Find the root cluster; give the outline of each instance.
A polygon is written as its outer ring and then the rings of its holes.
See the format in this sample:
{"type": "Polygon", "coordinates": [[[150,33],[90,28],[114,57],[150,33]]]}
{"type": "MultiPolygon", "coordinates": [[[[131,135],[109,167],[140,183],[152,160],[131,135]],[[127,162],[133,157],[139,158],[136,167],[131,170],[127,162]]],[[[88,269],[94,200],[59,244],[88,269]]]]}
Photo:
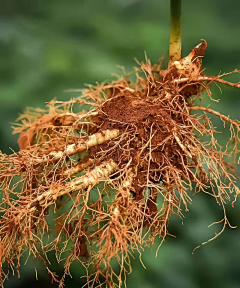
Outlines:
{"type": "Polygon", "coordinates": [[[233,84],[222,79],[223,74],[215,77],[203,75],[202,60],[207,45],[204,39],[201,43],[195,47],[187,57],[173,63],[164,71],[159,64],[153,65],[148,60],[135,70],[136,81],[130,81],[131,77],[125,76],[109,84],[91,86],[82,92],[82,96],[65,102],[51,101],[45,110],[28,110],[19,119],[14,131],[20,134],[19,141],[20,151],[10,155],[0,154],[0,171],[2,198],[1,204],[0,237],[0,270],[2,284],[7,277],[8,269],[2,268],[5,262],[9,268],[18,270],[21,258],[25,251],[34,258],[41,258],[54,279],[63,287],[65,275],[70,274],[71,263],[76,260],[85,267],[88,288],[104,284],[108,287],[114,287],[125,281],[127,273],[131,272],[131,256],[134,251],[141,253],[144,247],[154,244],[156,237],[164,240],[168,233],[168,218],[174,213],[182,216],[183,210],[187,210],[193,192],[207,192],[224,208],[223,229],[228,223],[224,207],[232,192],[235,197],[234,202],[239,193],[236,181],[233,162],[237,160],[239,149],[239,138],[240,122],[207,107],[194,105],[196,99],[201,101],[203,92],[211,98],[209,85],[214,82],[218,82],[235,87],[240,87],[240,83],[233,84]],[[220,146],[215,137],[216,132],[210,117],[211,113],[217,116],[224,122],[228,123],[231,134],[224,148],[220,146]],[[65,273],[59,281],[49,267],[48,254],[53,249],[56,253],[56,257],[59,262],[64,260],[65,273]],[[50,210],[54,216],[54,220],[49,216],[50,210]]]}

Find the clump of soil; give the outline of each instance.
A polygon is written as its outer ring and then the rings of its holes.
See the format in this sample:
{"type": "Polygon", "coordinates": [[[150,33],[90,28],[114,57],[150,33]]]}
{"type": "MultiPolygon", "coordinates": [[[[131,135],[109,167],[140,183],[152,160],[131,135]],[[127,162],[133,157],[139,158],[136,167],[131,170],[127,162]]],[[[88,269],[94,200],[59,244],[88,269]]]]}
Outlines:
{"type": "MultiPolygon", "coordinates": [[[[163,241],[168,234],[167,225],[172,212],[181,216],[183,207],[186,211],[193,190],[197,192],[202,191],[212,195],[223,207],[230,194],[234,192],[235,200],[239,193],[232,164],[226,162],[226,158],[238,154],[240,123],[207,107],[195,106],[195,99],[200,99],[205,90],[211,99],[209,85],[213,82],[219,82],[235,87],[240,87],[239,83],[233,84],[222,79],[222,75],[215,77],[203,75],[202,68],[202,61],[207,45],[203,39],[187,57],[173,63],[164,71],[159,64],[152,66],[149,60],[136,69],[137,82],[133,82],[126,76],[110,83],[96,86],[83,91],[82,97],[65,102],[51,101],[46,110],[29,110],[19,118],[20,123],[15,129],[14,133],[20,133],[19,143],[21,150],[11,155],[1,154],[0,163],[1,188],[3,195],[1,206],[3,215],[0,221],[0,264],[6,263],[18,270],[22,253],[27,249],[30,254],[43,260],[48,270],[61,287],[73,261],[78,260],[87,270],[87,282],[92,287],[97,283],[114,288],[114,283],[125,281],[126,274],[131,272],[130,256],[135,250],[139,252],[143,247],[154,243],[156,237],[160,237],[163,241]],[[217,115],[225,122],[230,123],[231,136],[226,144],[226,150],[219,146],[215,138],[215,131],[207,113],[217,115]],[[65,273],[60,281],[49,269],[47,259],[47,252],[55,249],[57,261],[65,260],[65,273]],[[113,258],[119,263],[120,270],[116,271],[111,266],[113,258]],[[54,223],[48,219],[49,209],[54,209],[54,223]],[[82,105],[88,106],[88,111],[82,111],[82,105]],[[201,142],[203,136],[209,141],[201,142]]],[[[2,283],[9,272],[1,270],[2,283]]],[[[223,226],[229,223],[224,213],[223,226]]]]}

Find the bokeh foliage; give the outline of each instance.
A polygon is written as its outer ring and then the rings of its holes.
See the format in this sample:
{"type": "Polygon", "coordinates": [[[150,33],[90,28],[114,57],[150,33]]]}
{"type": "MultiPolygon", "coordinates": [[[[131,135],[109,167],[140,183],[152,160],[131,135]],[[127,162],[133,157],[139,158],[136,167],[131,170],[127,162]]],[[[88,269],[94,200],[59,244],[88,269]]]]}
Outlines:
{"type": "MultiPolygon", "coordinates": [[[[10,146],[13,150],[18,151],[17,136],[12,136],[11,124],[26,106],[43,107],[45,102],[55,98],[65,100],[74,95],[64,90],[82,88],[85,83],[108,81],[111,77],[111,73],[123,73],[117,66],[123,66],[130,72],[135,64],[133,57],[144,61],[144,50],[153,63],[163,56],[167,57],[169,37],[169,1],[119,0],[72,0],[68,1],[58,0],[20,0],[4,2],[0,14],[0,133],[0,149],[6,153],[11,153],[10,146]]],[[[136,254],[136,259],[133,263],[133,274],[129,276],[128,287],[197,287],[227,287],[234,288],[240,286],[240,277],[238,272],[240,264],[240,240],[240,222],[239,217],[240,205],[237,201],[234,209],[228,207],[228,216],[231,223],[239,227],[235,229],[227,229],[217,240],[197,250],[192,257],[192,249],[212,237],[216,231],[220,230],[219,226],[207,227],[210,223],[222,219],[222,210],[209,195],[199,194],[193,197],[193,202],[184,220],[184,227],[177,217],[172,219],[169,230],[176,238],[168,237],[159,251],[158,257],[154,259],[156,247],[143,253],[142,259],[147,269],[143,268],[136,254]]],[[[203,61],[203,67],[207,67],[206,74],[212,75],[240,68],[239,39],[240,22],[239,17],[240,2],[235,0],[231,1],[197,1],[185,0],[182,7],[183,51],[184,57],[203,37],[208,43],[208,48],[203,61]]],[[[213,84],[212,89],[214,99],[221,99],[220,104],[211,103],[211,108],[217,109],[226,115],[231,114],[232,118],[239,118],[238,108],[240,103],[240,93],[238,89],[221,86],[223,94],[213,84]]],[[[20,280],[15,274],[6,283],[6,287],[22,287],[34,279],[34,266],[38,267],[38,287],[57,287],[50,284],[50,278],[38,262],[30,263],[22,267],[20,280]]],[[[73,266],[72,271],[73,279],[67,279],[65,287],[78,286],[85,281],[79,278],[83,272],[78,266],[73,266]]],[[[239,82],[239,75],[231,75],[230,80],[239,82]]],[[[222,126],[221,121],[216,121],[216,125],[220,130],[222,126]]],[[[60,266],[53,266],[55,271],[61,273],[60,266]]],[[[226,136],[221,134],[218,141],[226,136]]]]}

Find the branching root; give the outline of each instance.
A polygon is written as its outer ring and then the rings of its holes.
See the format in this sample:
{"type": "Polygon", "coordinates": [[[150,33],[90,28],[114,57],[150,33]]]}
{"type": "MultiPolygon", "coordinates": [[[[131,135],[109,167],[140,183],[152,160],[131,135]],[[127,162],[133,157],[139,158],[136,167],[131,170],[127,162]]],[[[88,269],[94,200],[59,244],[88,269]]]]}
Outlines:
{"type": "Polygon", "coordinates": [[[0,152],[0,174],[2,199],[0,206],[1,215],[0,224],[0,285],[7,277],[10,269],[19,270],[20,261],[25,251],[34,258],[40,258],[55,281],[59,281],[59,287],[63,287],[65,276],[70,274],[72,262],[76,261],[86,269],[86,286],[91,287],[117,287],[126,282],[127,274],[131,272],[131,259],[134,253],[141,253],[144,247],[152,245],[159,239],[160,246],[169,234],[168,224],[172,214],[176,214],[182,217],[189,207],[193,193],[202,192],[210,194],[223,209],[222,231],[210,240],[221,234],[226,225],[230,225],[226,215],[225,205],[232,200],[232,207],[240,194],[236,180],[235,165],[239,156],[239,140],[240,122],[207,107],[195,105],[197,99],[201,103],[202,97],[208,97],[212,100],[210,88],[211,83],[218,83],[240,88],[240,83],[231,83],[221,78],[238,71],[216,76],[203,75],[202,61],[207,45],[206,40],[201,40],[201,44],[195,47],[188,56],[178,61],[172,62],[168,69],[162,70],[160,64],[152,65],[148,59],[135,70],[136,82],[131,81],[126,75],[108,84],[98,84],[82,91],[81,97],[67,101],[50,101],[45,109],[28,109],[18,120],[13,132],[20,134],[19,141],[20,151],[7,155],[0,152]],[[229,138],[223,146],[219,146],[218,133],[211,120],[211,115],[219,117],[229,129],[229,135],[224,138],[229,138]],[[57,280],[56,276],[50,269],[48,254],[51,250],[55,251],[57,261],[64,263],[65,272],[61,280],[57,280]],[[82,104],[89,109],[84,112],[82,104]]]}

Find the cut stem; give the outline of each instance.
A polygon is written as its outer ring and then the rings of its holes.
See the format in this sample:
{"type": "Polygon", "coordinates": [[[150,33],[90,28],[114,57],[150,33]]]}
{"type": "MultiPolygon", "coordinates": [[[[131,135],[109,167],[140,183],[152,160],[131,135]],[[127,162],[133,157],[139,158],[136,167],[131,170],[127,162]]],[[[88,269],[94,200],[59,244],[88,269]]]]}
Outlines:
{"type": "Polygon", "coordinates": [[[181,58],[181,0],[170,0],[170,40],[169,59],[169,65],[174,61],[179,61],[181,58]]]}

